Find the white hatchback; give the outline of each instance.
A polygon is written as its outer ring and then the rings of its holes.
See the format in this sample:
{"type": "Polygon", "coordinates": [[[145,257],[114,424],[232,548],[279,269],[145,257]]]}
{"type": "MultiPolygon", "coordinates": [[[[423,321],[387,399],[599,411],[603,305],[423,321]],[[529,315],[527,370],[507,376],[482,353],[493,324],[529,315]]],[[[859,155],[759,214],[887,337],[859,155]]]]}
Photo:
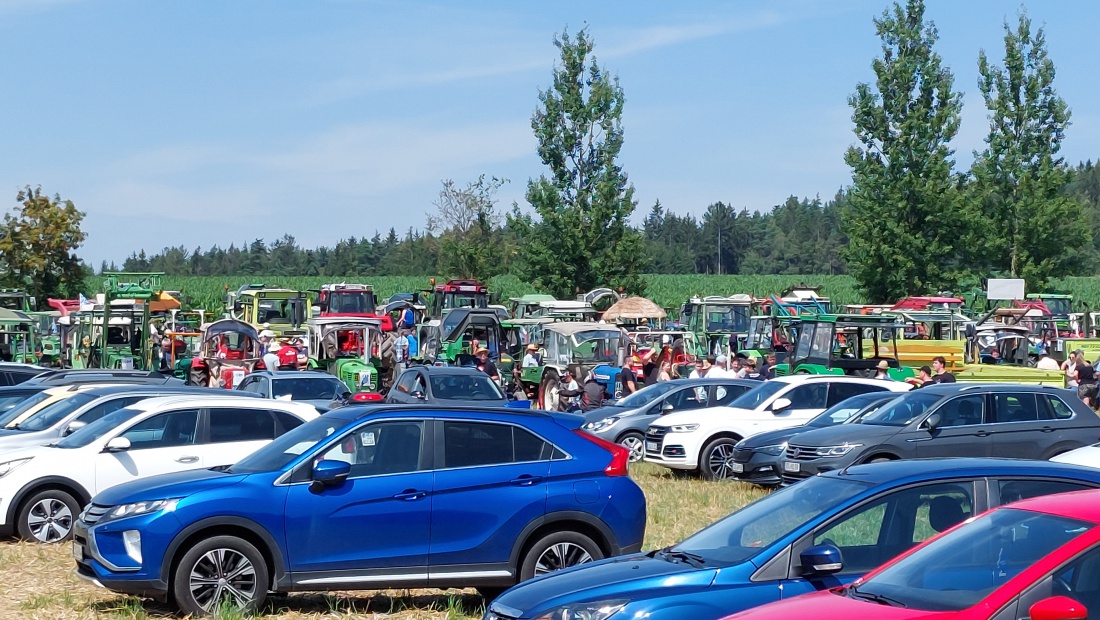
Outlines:
{"type": "Polygon", "coordinates": [[[0,458],[0,535],[16,533],[26,541],[55,542],[67,539],[79,511],[95,494],[119,484],[154,475],[233,464],[280,435],[320,415],[313,406],[301,403],[220,396],[191,395],[150,398],[110,413],[53,444],[8,451],[0,458]]]}
{"type": "Polygon", "coordinates": [[[724,406],[674,412],[655,420],[647,430],[645,441],[645,460],[680,471],[699,472],[707,479],[726,479],[739,464],[734,461],[734,447],[738,441],[754,434],[803,424],[829,407],[855,395],[879,391],[905,392],[912,388],[908,383],[837,375],[795,375],[780,377],[763,383],[724,406]]]}

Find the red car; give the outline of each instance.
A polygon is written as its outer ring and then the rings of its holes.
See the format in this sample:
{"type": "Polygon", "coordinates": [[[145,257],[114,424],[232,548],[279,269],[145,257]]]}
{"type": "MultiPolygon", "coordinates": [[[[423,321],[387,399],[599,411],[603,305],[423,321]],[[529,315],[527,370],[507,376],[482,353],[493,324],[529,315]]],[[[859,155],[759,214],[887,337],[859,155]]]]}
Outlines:
{"type": "MultiPolygon", "coordinates": [[[[725,620],[911,620],[1080,620],[1100,618],[1100,491],[1084,491],[1031,499],[1001,507],[969,520],[916,547],[851,584],[773,603],[730,616],[725,620]]],[[[804,550],[799,557],[803,570],[820,574],[839,571],[843,562],[835,545],[824,544],[804,550]]]]}

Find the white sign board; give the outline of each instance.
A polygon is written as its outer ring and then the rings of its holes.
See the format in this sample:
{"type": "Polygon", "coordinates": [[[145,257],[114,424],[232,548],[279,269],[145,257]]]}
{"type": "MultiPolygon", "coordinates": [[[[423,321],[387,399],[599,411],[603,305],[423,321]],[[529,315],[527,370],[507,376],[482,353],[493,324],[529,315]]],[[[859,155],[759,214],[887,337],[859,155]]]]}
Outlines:
{"type": "Polygon", "coordinates": [[[991,301],[998,300],[1023,300],[1025,297],[1025,281],[1022,279],[989,279],[987,286],[987,299],[991,301]]]}

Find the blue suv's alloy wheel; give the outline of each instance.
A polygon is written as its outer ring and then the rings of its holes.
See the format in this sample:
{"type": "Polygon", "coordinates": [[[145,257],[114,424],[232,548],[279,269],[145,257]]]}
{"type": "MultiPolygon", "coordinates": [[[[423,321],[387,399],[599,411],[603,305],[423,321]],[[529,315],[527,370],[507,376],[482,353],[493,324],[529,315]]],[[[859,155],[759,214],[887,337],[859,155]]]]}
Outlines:
{"type": "Polygon", "coordinates": [[[213,614],[224,602],[242,609],[255,609],[266,599],[269,582],[268,569],[260,552],[247,541],[231,536],[217,536],[199,542],[183,556],[174,574],[173,591],[177,605],[186,613],[201,615],[213,614]]]}

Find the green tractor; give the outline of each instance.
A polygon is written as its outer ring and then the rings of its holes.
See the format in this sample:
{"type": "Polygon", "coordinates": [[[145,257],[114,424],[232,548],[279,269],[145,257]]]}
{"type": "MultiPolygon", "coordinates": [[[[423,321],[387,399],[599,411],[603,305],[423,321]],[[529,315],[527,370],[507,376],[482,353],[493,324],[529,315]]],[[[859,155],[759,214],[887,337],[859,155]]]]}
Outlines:
{"type": "Polygon", "coordinates": [[[729,355],[738,351],[749,332],[749,318],[752,313],[753,299],[750,295],[739,294],[728,297],[712,296],[701,298],[695,297],[681,306],[679,323],[681,328],[694,334],[695,350],[689,353],[696,357],[722,354],[729,355]]]}
{"type": "Polygon", "coordinates": [[[40,347],[38,339],[36,320],[24,312],[0,308],[0,361],[34,364],[39,364],[38,351],[40,347]]]}
{"type": "Polygon", "coordinates": [[[153,354],[154,340],[149,330],[151,301],[160,298],[162,273],[131,273],[113,272],[104,274],[104,294],[90,308],[70,315],[69,366],[75,368],[92,368],[154,370],[153,354]]]}
{"type": "Polygon", "coordinates": [[[249,323],[258,330],[267,329],[275,333],[277,337],[307,337],[306,330],[302,327],[312,315],[312,304],[309,295],[304,291],[268,287],[262,284],[246,284],[234,292],[227,291],[226,311],[229,318],[249,323]]]}
{"type": "Polygon", "coordinates": [[[559,382],[564,369],[569,368],[579,384],[585,379],[587,372],[592,371],[596,379],[612,397],[617,395],[617,377],[626,355],[627,337],[624,331],[613,324],[585,322],[554,322],[544,324],[535,340],[540,346],[538,353],[541,362],[538,366],[520,368],[520,384],[528,396],[536,402],[535,408],[550,410],[559,410],[559,382]]]}
{"type": "Polygon", "coordinates": [[[896,345],[898,332],[905,328],[905,324],[890,316],[868,315],[820,314],[822,315],[801,317],[791,323],[799,334],[794,349],[787,355],[787,363],[775,365],[775,376],[791,374],[828,374],[873,377],[880,362],[885,360],[889,366],[887,373],[892,379],[903,380],[915,375],[912,369],[900,365],[896,345]]]}
{"type": "Polygon", "coordinates": [[[307,325],[309,332],[309,368],[323,370],[340,379],[348,388],[350,392],[380,392],[383,387],[392,383],[392,362],[384,367],[380,352],[383,323],[379,318],[346,317],[317,317],[309,319],[307,325]],[[387,381],[382,380],[382,374],[387,374],[387,381]]]}
{"type": "Polygon", "coordinates": [[[471,366],[477,364],[474,355],[478,348],[483,347],[489,350],[491,360],[497,365],[499,370],[501,366],[510,367],[514,363],[508,351],[508,341],[499,316],[493,309],[463,307],[450,310],[437,327],[429,323],[421,328],[419,339],[419,356],[425,363],[441,365],[471,366]]]}

